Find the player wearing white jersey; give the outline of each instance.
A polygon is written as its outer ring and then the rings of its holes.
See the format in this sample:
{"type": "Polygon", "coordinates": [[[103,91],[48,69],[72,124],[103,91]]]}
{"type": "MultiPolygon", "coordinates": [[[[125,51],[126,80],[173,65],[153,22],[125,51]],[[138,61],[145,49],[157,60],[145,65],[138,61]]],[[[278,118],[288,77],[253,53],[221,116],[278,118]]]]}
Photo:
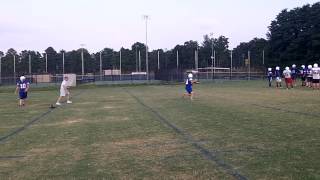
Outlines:
{"type": "Polygon", "coordinates": [[[319,83],[320,81],[320,68],[319,68],[317,63],[315,63],[313,67],[311,73],[312,71],[313,85],[313,89],[320,89],[319,83]]]}
{"type": "Polygon", "coordinates": [[[289,89],[289,85],[292,89],[293,88],[293,84],[291,76],[291,72],[289,68],[290,67],[286,67],[284,71],[283,72],[284,78],[285,76],[285,81],[287,89],[289,89]]]}
{"type": "Polygon", "coordinates": [[[64,79],[61,84],[60,89],[60,95],[56,103],[56,105],[61,105],[61,102],[60,102],[62,98],[64,98],[66,95],[67,99],[67,103],[70,104],[73,102],[71,101],[70,100],[70,93],[68,83],[68,78],[69,77],[65,76],[64,79]]]}

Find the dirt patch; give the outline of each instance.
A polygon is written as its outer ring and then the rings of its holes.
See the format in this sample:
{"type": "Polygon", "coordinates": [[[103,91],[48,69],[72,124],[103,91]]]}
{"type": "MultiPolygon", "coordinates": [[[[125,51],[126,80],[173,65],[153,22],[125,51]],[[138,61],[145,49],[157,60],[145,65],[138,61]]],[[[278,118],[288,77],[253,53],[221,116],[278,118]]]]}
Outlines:
{"type": "Polygon", "coordinates": [[[66,126],[80,123],[84,121],[86,121],[80,118],[78,119],[69,119],[62,121],[50,123],[37,124],[34,126],[66,126]]]}
{"type": "Polygon", "coordinates": [[[116,107],[112,106],[104,106],[103,109],[114,109],[116,107]]]}
{"type": "Polygon", "coordinates": [[[105,161],[106,159],[111,160],[109,159],[117,160],[117,154],[129,154],[133,157],[140,159],[149,159],[160,158],[166,156],[171,156],[176,154],[184,149],[187,145],[173,137],[167,136],[156,136],[154,137],[138,138],[122,140],[121,141],[111,142],[107,144],[96,144],[92,145],[95,146],[98,154],[101,156],[101,160],[105,161]]]}

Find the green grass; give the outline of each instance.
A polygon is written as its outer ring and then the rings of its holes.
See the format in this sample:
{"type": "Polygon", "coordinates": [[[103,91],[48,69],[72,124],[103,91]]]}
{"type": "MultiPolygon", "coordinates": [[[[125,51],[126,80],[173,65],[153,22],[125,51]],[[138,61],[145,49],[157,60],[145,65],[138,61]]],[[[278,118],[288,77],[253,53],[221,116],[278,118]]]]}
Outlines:
{"type": "MultiPolygon", "coordinates": [[[[196,96],[194,102],[182,97],[184,90],[183,85],[96,86],[92,85],[73,89],[72,94],[81,94],[73,98],[73,104],[57,108],[50,113],[22,131],[0,142],[0,179],[104,179],[236,179],[229,171],[237,172],[248,179],[320,179],[320,116],[319,112],[320,92],[302,88],[298,88],[291,90],[267,88],[265,82],[255,81],[231,82],[206,83],[195,85],[196,96]],[[215,159],[210,159],[196,148],[196,144],[211,152],[215,159]],[[182,131],[177,132],[162,121],[159,116],[182,131]]],[[[56,101],[57,88],[46,88],[30,89],[28,107],[18,109],[16,98],[12,90],[3,87],[0,93],[0,138],[23,126],[31,120],[47,111],[50,104],[56,101]]]]}

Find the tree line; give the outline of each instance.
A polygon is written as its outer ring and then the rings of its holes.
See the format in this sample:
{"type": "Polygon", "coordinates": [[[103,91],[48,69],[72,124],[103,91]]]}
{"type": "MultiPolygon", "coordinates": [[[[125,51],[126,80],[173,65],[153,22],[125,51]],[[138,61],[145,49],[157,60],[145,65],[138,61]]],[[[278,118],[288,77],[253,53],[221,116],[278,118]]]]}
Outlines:
{"type": "MultiPolygon", "coordinates": [[[[205,35],[201,43],[192,40],[188,41],[169,50],[157,49],[148,52],[149,66],[149,71],[158,72],[158,54],[160,58],[160,69],[171,70],[177,68],[177,51],[179,58],[179,69],[191,69],[195,68],[195,60],[196,50],[198,53],[198,67],[208,67],[212,65],[212,61],[211,57],[214,51],[217,67],[230,67],[231,63],[231,52],[233,57],[232,66],[236,68],[246,67],[245,60],[249,58],[248,50],[250,53],[250,66],[253,67],[263,69],[268,66],[287,66],[293,64],[311,64],[315,62],[319,62],[320,56],[320,3],[316,3],[312,5],[307,5],[290,10],[282,10],[268,28],[267,39],[255,38],[248,42],[241,43],[230,51],[229,46],[229,38],[222,36],[216,38],[205,35]]],[[[2,76],[13,76],[13,60],[15,56],[15,67],[17,74],[29,74],[29,58],[31,57],[32,74],[41,74],[46,73],[45,57],[48,58],[47,73],[54,74],[61,74],[63,71],[63,55],[65,73],[74,73],[81,74],[81,54],[83,51],[85,72],[88,73],[99,73],[100,67],[100,56],[102,60],[102,69],[119,69],[120,52],[121,50],[122,71],[127,73],[137,71],[139,66],[139,58],[141,61],[141,71],[146,71],[146,45],[140,42],[136,42],[128,49],[123,47],[119,50],[115,50],[111,48],[105,48],[101,51],[92,53],[85,49],[80,49],[69,51],[61,50],[57,52],[54,48],[48,47],[43,54],[36,51],[24,50],[19,53],[11,47],[6,53],[0,52],[2,68],[2,76]]]]}

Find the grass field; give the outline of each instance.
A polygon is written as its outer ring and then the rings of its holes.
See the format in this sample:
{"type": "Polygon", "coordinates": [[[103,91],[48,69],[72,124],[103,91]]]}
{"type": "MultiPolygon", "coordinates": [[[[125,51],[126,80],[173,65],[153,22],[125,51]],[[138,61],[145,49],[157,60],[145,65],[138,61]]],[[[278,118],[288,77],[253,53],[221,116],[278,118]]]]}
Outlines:
{"type": "Polygon", "coordinates": [[[18,109],[14,89],[0,88],[0,179],[169,179],[320,179],[320,91],[298,88],[291,90],[267,88],[264,81],[244,81],[242,82],[223,82],[198,84],[194,88],[196,95],[194,102],[182,97],[184,90],[183,85],[119,86],[87,86],[73,90],[73,104],[50,110],[48,105],[56,101],[57,89],[33,89],[29,94],[29,106],[18,109]]]}

